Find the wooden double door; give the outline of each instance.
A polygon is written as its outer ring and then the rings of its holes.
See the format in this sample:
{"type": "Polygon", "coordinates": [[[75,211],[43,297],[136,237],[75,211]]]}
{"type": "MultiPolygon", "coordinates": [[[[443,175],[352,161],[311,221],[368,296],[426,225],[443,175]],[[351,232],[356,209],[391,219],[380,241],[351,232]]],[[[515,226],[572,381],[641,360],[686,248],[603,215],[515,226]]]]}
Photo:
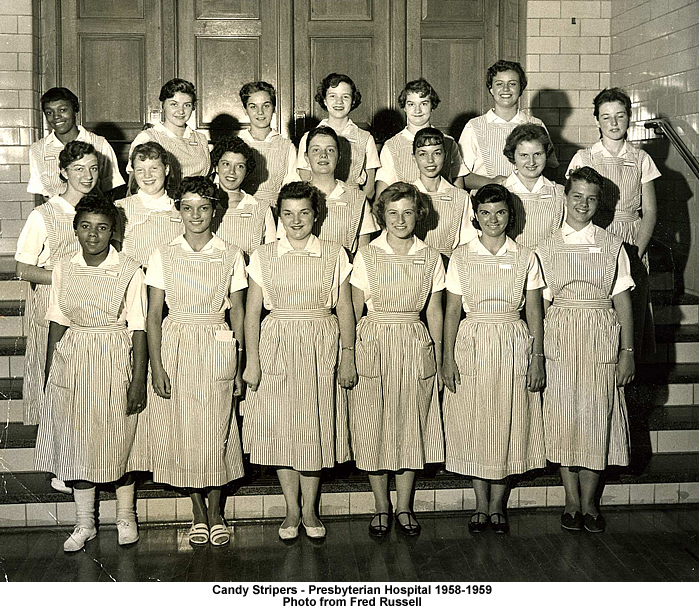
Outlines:
{"type": "Polygon", "coordinates": [[[313,98],[319,81],[330,71],[350,74],[362,92],[362,105],[351,114],[354,121],[371,129],[380,142],[400,129],[404,122],[395,99],[407,80],[425,76],[443,99],[433,116],[434,125],[457,136],[467,119],[487,110],[490,99],[483,80],[486,68],[500,57],[518,59],[519,24],[524,18],[523,0],[42,0],[42,16],[48,47],[44,56],[43,89],[59,84],[70,88],[81,98],[81,120],[86,127],[110,138],[123,164],[129,144],[146,122],[157,122],[160,116],[159,89],[164,82],[176,76],[192,81],[197,86],[198,102],[192,126],[209,133],[210,139],[246,126],[247,120],[238,95],[241,84],[260,79],[274,84],[278,92],[276,120],[279,131],[296,139],[324,114],[313,98]]]}

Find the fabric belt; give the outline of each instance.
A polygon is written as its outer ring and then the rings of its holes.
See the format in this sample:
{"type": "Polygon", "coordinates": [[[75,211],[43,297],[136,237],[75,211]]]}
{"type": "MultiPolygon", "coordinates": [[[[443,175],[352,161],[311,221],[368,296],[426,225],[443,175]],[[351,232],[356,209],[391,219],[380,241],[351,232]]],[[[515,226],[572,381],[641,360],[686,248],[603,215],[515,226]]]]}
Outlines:
{"type": "Polygon", "coordinates": [[[126,330],[126,322],[122,323],[117,323],[100,326],[89,326],[71,325],[70,327],[71,331],[79,333],[112,333],[126,330]]]}
{"type": "Polygon", "coordinates": [[[420,320],[419,312],[405,312],[401,313],[389,312],[384,312],[370,311],[367,315],[367,319],[369,322],[381,324],[403,324],[419,322],[420,320]]]}
{"type": "Polygon", "coordinates": [[[225,323],[225,313],[202,313],[174,312],[170,311],[167,318],[174,323],[192,325],[215,325],[225,323]]]}
{"type": "Polygon", "coordinates": [[[477,312],[469,312],[465,313],[465,317],[468,322],[483,323],[507,323],[521,320],[520,311],[512,311],[510,312],[495,313],[477,312]]]}
{"type": "Polygon", "coordinates": [[[573,300],[569,299],[555,298],[552,306],[563,308],[584,309],[608,309],[612,308],[612,300],[608,299],[588,300],[573,300]]]}
{"type": "Polygon", "coordinates": [[[294,310],[290,309],[275,309],[270,312],[271,318],[291,320],[294,319],[320,319],[328,317],[332,314],[330,309],[322,308],[317,309],[294,310]]]}

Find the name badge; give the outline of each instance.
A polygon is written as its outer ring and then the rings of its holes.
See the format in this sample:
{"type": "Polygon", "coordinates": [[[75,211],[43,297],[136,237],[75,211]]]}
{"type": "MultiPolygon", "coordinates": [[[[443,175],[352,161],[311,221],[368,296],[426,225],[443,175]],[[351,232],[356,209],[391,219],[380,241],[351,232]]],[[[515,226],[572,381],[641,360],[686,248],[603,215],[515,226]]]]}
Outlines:
{"type": "Polygon", "coordinates": [[[322,254],[320,253],[312,252],[308,252],[308,256],[310,257],[317,258],[321,258],[322,254]]]}
{"type": "Polygon", "coordinates": [[[508,270],[512,269],[512,265],[510,264],[499,264],[499,269],[508,270]]]}
{"type": "Polygon", "coordinates": [[[589,247],[589,253],[601,253],[602,251],[600,247],[589,247]]]}
{"type": "Polygon", "coordinates": [[[243,214],[242,212],[240,216],[243,218],[248,218],[252,217],[252,213],[248,212],[244,212],[243,214]]]}
{"type": "Polygon", "coordinates": [[[635,162],[631,161],[623,161],[623,165],[625,166],[632,167],[636,167],[636,166],[635,162]]]}
{"type": "Polygon", "coordinates": [[[109,270],[105,270],[105,274],[111,277],[118,277],[119,274],[117,270],[111,270],[107,269],[109,270]]]}
{"type": "Polygon", "coordinates": [[[347,202],[338,200],[331,200],[327,202],[328,205],[343,206],[347,206],[348,204],[347,202]]]}
{"type": "Polygon", "coordinates": [[[233,330],[225,330],[221,329],[216,331],[215,336],[215,341],[230,342],[234,341],[233,334],[233,330]]]}
{"type": "Polygon", "coordinates": [[[223,262],[223,258],[213,258],[208,261],[211,263],[221,263],[223,262]]]}
{"type": "Polygon", "coordinates": [[[345,137],[348,142],[352,143],[356,143],[357,141],[357,140],[352,138],[346,137],[345,137]]]}
{"type": "Polygon", "coordinates": [[[425,265],[425,259],[414,259],[413,262],[414,265],[425,265]]]}
{"type": "Polygon", "coordinates": [[[189,141],[189,145],[192,146],[198,146],[199,144],[199,142],[195,140],[196,141],[191,141],[193,140],[189,141]]]}
{"type": "Polygon", "coordinates": [[[440,199],[442,201],[451,201],[454,199],[450,196],[440,196],[439,200],[440,199]]]}
{"type": "Polygon", "coordinates": [[[183,222],[181,221],[183,220],[179,217],[170,217],[170,222],[179,223],[183,222]]]}
{"type": "Polygon", "coordinates": [[[45,159],[43,160],[48,161],[52,161],[56,159],[56,157],[54,156],[47,156],[43,158],[45,159]]]}
{"type": "Polygon", "coordinates": [[[552,197],[552,195],[550,194],[541,194],[540,197],[540,199],[551,199],[552,197]]]}

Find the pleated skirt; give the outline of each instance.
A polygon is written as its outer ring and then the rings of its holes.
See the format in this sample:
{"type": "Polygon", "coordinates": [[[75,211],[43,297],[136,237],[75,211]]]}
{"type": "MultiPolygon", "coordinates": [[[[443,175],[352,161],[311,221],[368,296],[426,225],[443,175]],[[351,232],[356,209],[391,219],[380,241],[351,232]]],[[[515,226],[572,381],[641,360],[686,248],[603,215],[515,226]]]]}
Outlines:
{"type": "Polygon", "coordinates": [[[336,372],[339,355],[339,331],[337,319],[334,315],[317,319],[278,319],[269,315],[261,323],[260,356],[262,375],[257,391],[248,393],[243,424],[243,443],[245,452],[250,452],[250,461],[256,464],[287,467],[300,471],[316,471],[350,459],[346,392],[338,386],[336,372]]]}
{"type": "Polygon", "coordinates": [[[357,466],[366,471],[421,469],[425,463],[444,462],[444,442],[438,392],[435,383],[436,367],[433,341],[423,323],[417,322],[398,324],[378,324],[365,317],[357,325],[356,360],[359,382],[349,393],[351,447],[357,466]]]}
{"type": "Polygon", "coordinates": [[[41,420],[38,431],[35,460],[36,469],[52,473],[64,480],[85,480],[95,483],[112,482],[122,477],[126,472],[139,415],[126,416],[127,393],[132,373],[132,346],[129,332],[125,330],[114,332],[77,332],[69,329],[56,345],[47,385],[41,420]]]}
{"type": "Polygon", "coordinates": [[[629,462],[629,427],[623,388],[617,386],[615,373],[618,356],[620,328],[616,312],[612,309],[577,309],[552,306],[548,309],[545,321],[544,349],[546,358],[547,382],[543,397],[546,455],[548,460],[566,466],[577,466],[601,471],[609,464],[626,466],[629,462]]]}
{"type": "Polygon", "coordinates": [[[41,408],[44,401],[44,372],[48,340],[49,322],[44,319],[48,308],[50,289],[50,285],[36,285],[34,289],[30,289],[26,302],[24,318],[24,324],[26,332],[26,341],[23,382],[23,421],[25,425],[37,425],[40,421],[41,408]]]}
{"type": "Polygon", "coordinates": [[[529,392],[526,385],[526,377],[531,351],[531,341],[526,324],[522,320],[504,323],[476,323],[463,320],[459,327],[454,353],[461,380],[455,393],[445,390],[443,400],[446,446],[446,470],[479,478],[496,480],[545,466],[544,435],[540,394],[529,392]]]}
{"type": "Polygon", "coordinates": [[[148,417],[147,432],[149,455],[149,465],[154,481],[185,488],[219,487],[244,475],[239,432],[233,406],[234,381],[237,369],[237,342],[228,340],[217,340],[217,330],[230,331],[226,324],[200,325],[176,323],[167,318],[163,321],[161,353],[164,368],[169,377],[171,385],[171,399],[160,398],[149,384],[147,409],[143,414],[148,417]]]}

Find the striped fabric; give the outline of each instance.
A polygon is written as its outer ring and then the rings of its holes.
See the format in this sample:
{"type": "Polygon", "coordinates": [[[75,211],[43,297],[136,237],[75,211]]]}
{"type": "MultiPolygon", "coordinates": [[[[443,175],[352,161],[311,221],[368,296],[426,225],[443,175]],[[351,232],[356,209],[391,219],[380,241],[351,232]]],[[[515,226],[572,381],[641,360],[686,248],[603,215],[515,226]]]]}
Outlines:
{"type": "Polygon", "coordinates": [[[416,225],[416,235],[430,246],[438,250],[442,254],[447,257],[451,256],[457,235],[460,229],[465,207],[468,206],[468,195],[466,191],[455,187],[451,187],[448,191],[424,194],[430,196],[431,206],[428,216],[416,225]]]}
{"type": "Polygon", "coordinates": [[[277,197],[288,170],[288,160],[293,146],[292,141],[277,133],[270,141],[260,141],[253,139],[246,139],[246,143],[254,150],[256,165],[255,170],[247,175],[243,184],[243,189],[255,197],[258,202],[271,208],[275,209],[277,205],[277,197]]]}
{"type": "Polygon", "coordinates": [[[151,469],[154,481],[178,487],[200,488],[223,485],[244,475],[238,427],[233,407],[234,380],[237,369],[237,344],[224,320],[233,269],[238,250],[235,246],[206,253],[185,251],[180,244],[160,246],[165,284],[165,292],[169,313],[163,323],[161,353],[164,368],[171,382],[171,398],[167,400],[156,395],[151,384],[148,389],[147,432],[151,466],[133,465],[132,469],[151,469]]]}
{"type": "Polygon", "coordinates": [[[374,311],[361,319],[357,327],[356,358],[359,382],[349,393],[350,421],[353,454],[359,468],[367,471],[413,469],[422,469],[425,463],[443,462],[444,458],[444,444],[438,394],[435,384],[436,367],[433,341],[419,317],[431,292],[433,274],[440,257],[437,251],[429,247],[408,256],[389,254],[374,246],[369,245],[361,249],[367,271],[374,311]]]}
{"type": "Polygon", "coordinates": [[[113,482],[125,474],[139,415],[126,416],[128,387],[132,374],[132,349],[131,336],[124,323],[118,323],[118,316],[128,285],[140,265],[120,252],[118,264],[106,268],[80,266],[65,258],[61,263],[61,286],[57,288],[60,309],[71,321],[70,327],[56,346],[47,386],[45,405],[37,437],[35,464],[38,470],[55,473],[62,480],[85,480],[96,483],[113,482]]]}
{"type": "MultiPolygon", "coordinates": [[[[23,388],[23,421],[25,425],[39,424],[41,404],[44,398],[44,370],[47,348],[49,323],[45,319],[48,306],[51,286],[30,283],[24,316],[25,326],[27,333],[24,367],[23,388]]],[[[75,255],[80,248],[72,226],[74,212],[66,213],[49,201],[36,208],[43,218],[48,235],[47,240],[49,248],[50,258],[46,268],[51,269],[64,257],[75,255]]]]}
{"type": "Polygon", "coordinates": [[[337,399],[344,391],[337,385],[336,376],[339,348],[339,330],[337,318],[325,307],[331,288],[340,246],[321,239],[321,257],[314,257],[307,251],[293,251],[278,257],[276,243],[262,245],[258,250],[265,288],[272,303],[272,313],[261,323],[260,346],[261,381],[257,391],[248,393],[243,428],[243,445],[253,464],[285,466],[302,471],[315,471],[349,459],[346,403],[337,399]]]}
{"type": "Polygon", "coordinates": [[[240,208],[230,207],[223,209],[217,206],[216,215],[212,228],[217,236],[241,249],[249,259],[250,254],[263,242],[265,229],[265,217],[269,207],[268,202],[248,196],[244,199],[248,204],[240,208]]]}
{"type": "Polygon", "coordinates": [[[539,192],[531,194],[519,193],[513,193],[513,199],[515,207],[515,224],[508,232],[509,236],[517,242],[531,249],[535,248],[540,241],[549,236],[562,226],[564,215],[565,198],[563,186],[557,184],[553,186],[545,186],[539,192]]]}
{"type": "Polygon", "coordinates": [[[127,219],[122,246],[122,251],[140,263],[144,268],[147,266],[149,257],[156,247],[162,244],[168,244],[175,238],[183,233],[183,226],[181,218],[178,212],[174,207],[169,211],[160,211],[145,207],[137,194],[118,201],[114,204],[123,209],[127,219]]]}
{"type": "Polygon", "coordinates": [[[349,130],[345,131],[342,135],[338,134],[339,140],[339,158],[335,173],[336,178],[349,184],[357,187],[364,170],[367,144],[371,135],[369,132],[362,129],[355,125],[351,125],[349,130]]]}
{"type": "Polygon", "coordinates": [[[321,239],[336,243],[346,248],[351,254],[357,250],[359,233],[362,223],[365,201],[365,197],[362,191],[341,182],[340,186],[344,190],[341,197],[337,199],[326,198],[325,206],[313,227],[313,233],[321,239]]]}
{"type": "Polygon", "coordinates": [[[553,292],[554,300],[546,315],[544,345],[547,373],[547,384],[543,397],[543,406],[547,460],[567,466],[578,466],[601,471],[609,464],[627,465],[629,461],[629,431],[624,390],[616,385],[615,372],[619,349],[620,327],[616,311],[611,308],[610,295],[615,275],[617,258],[622,242],[621,238],[596,227],[595,246],[564,244],[560,230],[543,241],[538,248],[546,282],[553,292]]]}
{"type": "Polygon", "coordinates": [[[656,351],[654,322],[649,290],[649,264],[647,252],[641,259],[634,246],[641,222],[642,175],[641,158],[631,160],[614,156],[610,157],[599,154],[593,154],[589,148],[581,153],[582,164],[591,166],[609,180],[604,183],[603,195],[604,205],[603,209],[608,218],[596,222],[608,231],[622,238],[626,245],[626,250],[630,260],[632,276],[636,286],[632,292],[633,314],[635,330],[635,350],[640,354],[647,351],[652,353],[656,351]],[[610,223],[610,211],[615,211],[610,223]]]}
{"type": "MultiPolygon", "coordinates": [[[[397,180],[410,183],[413,183],[421,177],[413,155],[413,141],[407,140],[400,132],[388,140],[385,144],[391,154],[394,164],[397,180]]],[[[451,181],[450,172],[453,153],[453,148],[458,145],[450,135],[445,135],[444,145],[445,151],[443,168],[441,174],[446,180],[451,181]]]]}
{"type": "Polygon", "coordinates": [[[513,164],[502,154],[507,138],[517,125],[514,123],[488,122],[484,114],[473,119],[469,122],[474,131],[488,176],[509,176],[513,170],[513,164]]]}
{"type": "Polygon", "coordinates": [[[183,178],[189,176],[206,176],[210,169],[210,155],[206,136],[200,132],[192,130],[189,139],[172,136],[153,128],[148,128],[146,132],[151,140],[157,142],[170,153],[170,173],[168,183],[168,193],[173,193],[183,178]]]}
{"type": "Polygon", "coordinates": [[[526,283],[529,249],[518,245],[518,250],[498,257],[482,255],[470,251],[466,244],[455,249],[450,265],[457,265],[463,297],[470,310],[459,326],[454,355],[461,379],[455,394],[445,389],[443,404],[446,444],[446,468],[450,471],[485,479],[499,479],[545,466],[544,441],[540,394],[528,392],[526,378],[532,343],[528,330],[518,311],[526,283]]]}

